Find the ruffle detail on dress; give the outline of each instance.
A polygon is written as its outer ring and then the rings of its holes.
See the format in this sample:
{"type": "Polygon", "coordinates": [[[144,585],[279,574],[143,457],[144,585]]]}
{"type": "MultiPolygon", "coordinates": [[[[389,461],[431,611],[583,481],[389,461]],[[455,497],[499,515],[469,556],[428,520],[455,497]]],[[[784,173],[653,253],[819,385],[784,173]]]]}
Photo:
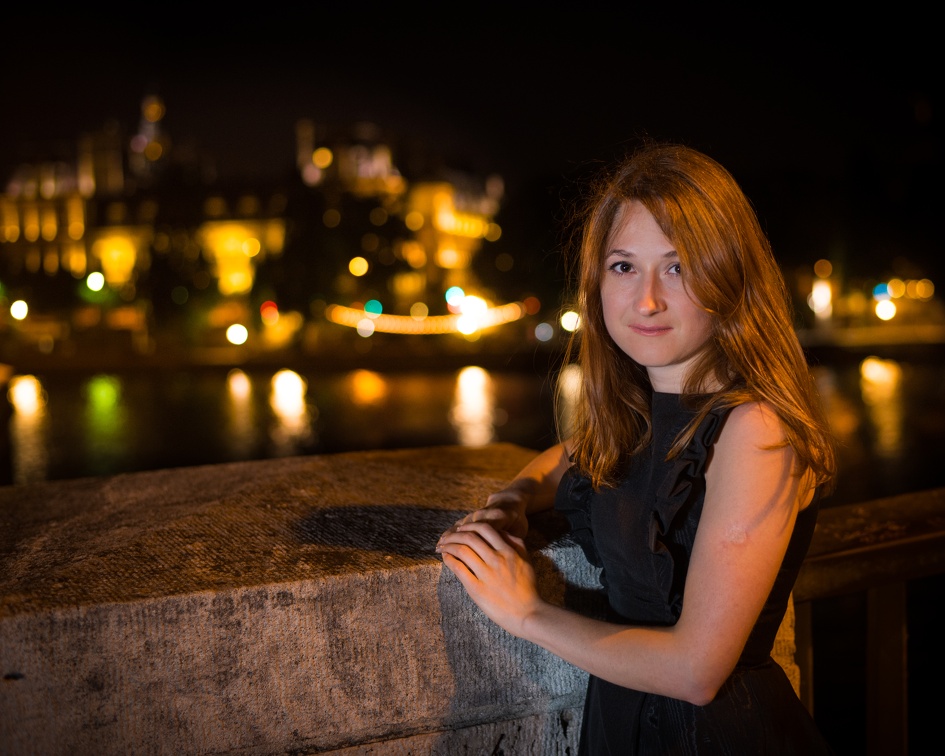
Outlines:
{"type": "Polygon", "coordinates": [[[570,536],[582,549],[589,563],[596,567],[601,567],[601,562],[594,543],[590,513],[590,499],[593,494],[593,487],[590,479],[578,473],[573,466],[565,474],[564,484],[558,489],[554,508],[566,518],[570,526],[570,536]]]}
{"type": "Polygon", "coordinates": [[[686,539],[674,539],[673,534],[690,527],[694,530],[697,526],[701,512],[689,519],[689,510],[695,505],[701,506],[704,494],[704,471],[710,450],[717,438],[730,408],[713,409],[701,422],[689,444],[672,462],[672,468],[656,493],[650,524],[649,546],[654,557],[652,562],[660,593],[665,596],[674,617],[678,618],[681,612],[683,591],[690,555],[684,544],[686,539]]]}

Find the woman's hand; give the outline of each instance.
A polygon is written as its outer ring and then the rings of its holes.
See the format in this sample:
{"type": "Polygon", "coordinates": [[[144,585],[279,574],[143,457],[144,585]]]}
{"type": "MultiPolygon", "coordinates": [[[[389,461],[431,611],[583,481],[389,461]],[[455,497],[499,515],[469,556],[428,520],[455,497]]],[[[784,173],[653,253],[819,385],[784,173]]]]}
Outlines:
{"type": "Polygon", "coordinates": [[[528,522],[526,514],[527,500],[527,493],[519,487],[505,489],[492,494],[487,498],[485,506],[461,518],[444,533],[444,537],[449,534],[454,533],[463,525],[479,522],[488,523],[498,531],[502,531],[523,539],[528,531],[528,522]]]}
{"type": "Polygon", "coordinates": [[[507,532],[498,530],[488,522],[480,520],[456,526],[442,536],[436,548],[443,558],[444,564],[460,581],[472,599],[492,621],[514,635],[522,636],[524,620],[542,604],[536,588],[535,574],[522,539],[507,532]]]}

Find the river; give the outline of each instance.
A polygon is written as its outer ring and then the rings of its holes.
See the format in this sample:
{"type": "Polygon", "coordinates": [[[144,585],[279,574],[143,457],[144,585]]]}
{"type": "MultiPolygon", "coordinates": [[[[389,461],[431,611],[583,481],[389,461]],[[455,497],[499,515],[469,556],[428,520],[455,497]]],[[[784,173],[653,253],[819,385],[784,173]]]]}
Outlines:
{"type": "MultiPolygon", "coordinates": [[[[456,444],[478,445],[499,440],[538,449],[553,442],[555,430],[554,389],[550,377],[532,372],[487,370],[471,364],[455,371],[382,373],[366,370],[304,374],[290,369],[242,370],[211,369],[110,372],[55,372],[14,376],[9,387],[10,481],[16,484],[304,454],[456,444]]],[[[813,368],[833,428],[840,442],[840,477],[832,505],[945,486],[945,467],[939,461],[945,446],[945,364],[940,361],[901,361],[872,357],[813,368]]]]}

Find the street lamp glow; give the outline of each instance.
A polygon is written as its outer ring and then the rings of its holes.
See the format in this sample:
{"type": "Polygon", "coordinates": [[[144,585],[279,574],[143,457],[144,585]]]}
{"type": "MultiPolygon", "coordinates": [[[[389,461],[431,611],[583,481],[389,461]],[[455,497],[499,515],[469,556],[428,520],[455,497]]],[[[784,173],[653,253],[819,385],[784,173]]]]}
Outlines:
{"type": "Polygon", "coordinates": [[[13,318],[17,320],[24,320],[28,313],[28,306],[26,302],[22,300],[15,300],[10,307],[10,313],[13,318]]]}
{"type": "Polygon", "coordinates": [[[235,345],[242,345],[248,340],[248,331],[246,327],[237,323],[228,327],[226,331],[226,337],[228,342],[235,345]]]}
{"type": "Polygon", "coordinates": [[[89,274],[86,280],[86,284],[89,289],[97,292],[103,289],[105,282],[104,275],[100,272],[96,271],[89,274]]]}

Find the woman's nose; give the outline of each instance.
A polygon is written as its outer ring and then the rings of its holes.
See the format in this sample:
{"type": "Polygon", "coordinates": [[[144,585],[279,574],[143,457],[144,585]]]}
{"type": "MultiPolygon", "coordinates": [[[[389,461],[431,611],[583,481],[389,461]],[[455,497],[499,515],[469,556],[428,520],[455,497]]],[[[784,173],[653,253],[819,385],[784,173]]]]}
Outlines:
{"type": "Polygon", "coordinates": [[[642,277],[641,284],[638,294],[636,305],[637,310],[642,314],[651,314],[662,311],[665,307],[661,286],[657,276],[653,275],[647,275],[642,277]]]}

